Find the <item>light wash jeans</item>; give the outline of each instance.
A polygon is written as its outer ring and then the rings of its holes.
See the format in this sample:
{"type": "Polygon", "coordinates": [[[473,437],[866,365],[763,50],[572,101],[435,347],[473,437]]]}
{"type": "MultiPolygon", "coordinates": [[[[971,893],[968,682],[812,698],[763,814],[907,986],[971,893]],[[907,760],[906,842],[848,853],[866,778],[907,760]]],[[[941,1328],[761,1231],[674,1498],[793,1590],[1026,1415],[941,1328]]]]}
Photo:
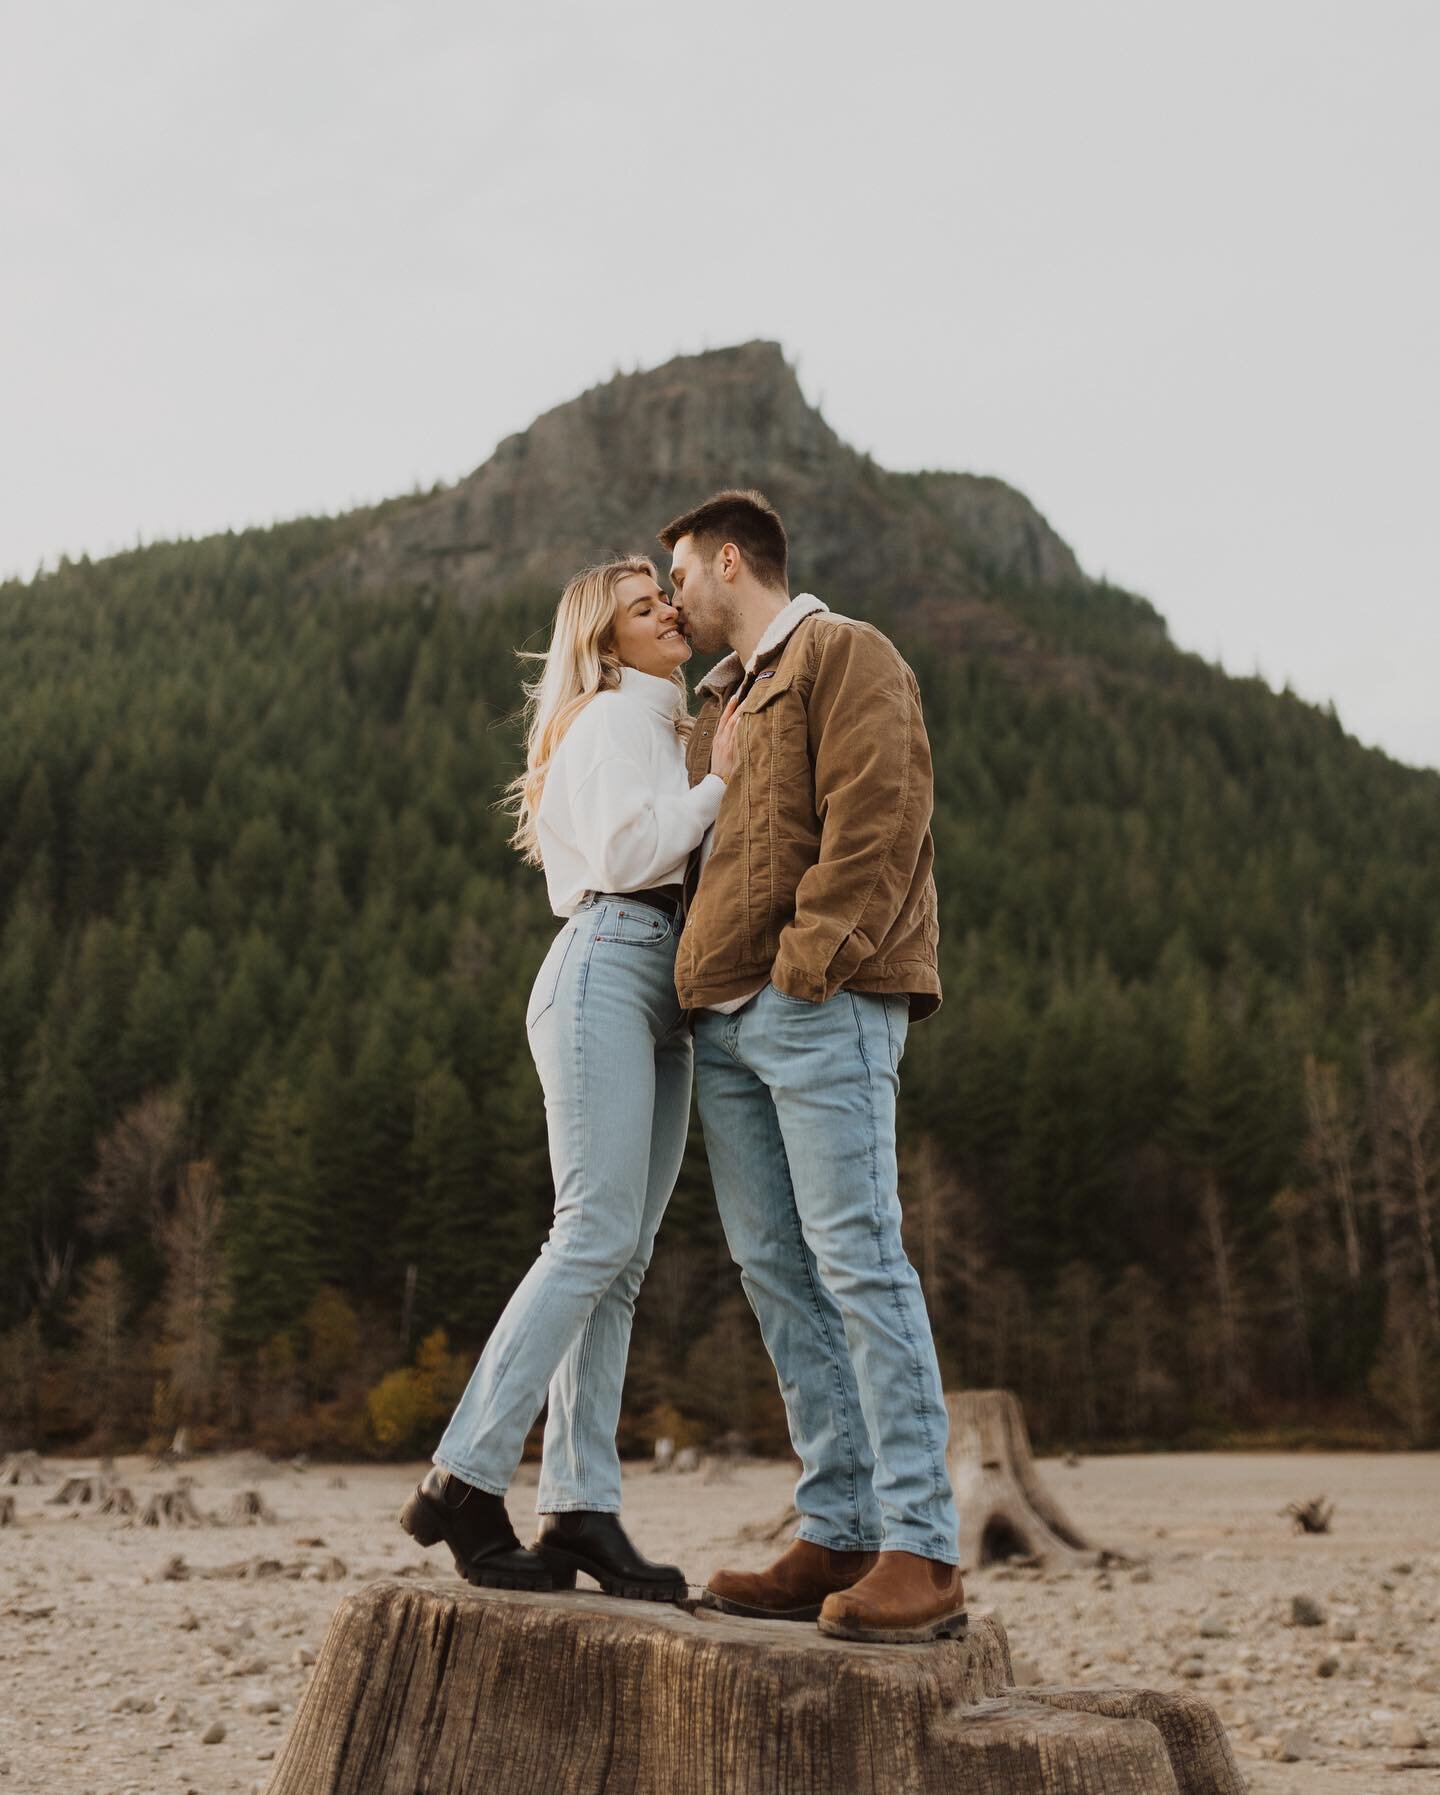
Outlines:
{"type": "Polygon", "coordinates": [[[527,1006],[526,1032],[543,1088],[556,1204],[549,1236],[497,1322],[436,1451],[433,1462],[485,1491],[504,1495],[520,1461],[524,1441],[549,1393],[537,1512],[621,1510],[621,1477],[615,1441],[635,1303],[659,1224],[678,1176],[688,1128],[693,1058],[692,1042],[674,988],[675,925],[660,909],[630,900],[590,899],[565,923],[541,966],[527,1006]]]}
{"type": "Polygon", "coordinates": [[[919,1280],[902,1246],[895,1141],[898,1070],[909,1022],[905,997],[839,992],[823,1005],[792,999],[769,985],[734,1015],[698,1012],[695,1022],[697,1096],[722,1225],[780,1381],[792,1442],[803,1469],[795,1494],[800,1538],[839,1550],[899,1549],[954,1565],[958,1560],[957,1519],[945,1462],[948,1426],[939,1370],[919,1280]]]}

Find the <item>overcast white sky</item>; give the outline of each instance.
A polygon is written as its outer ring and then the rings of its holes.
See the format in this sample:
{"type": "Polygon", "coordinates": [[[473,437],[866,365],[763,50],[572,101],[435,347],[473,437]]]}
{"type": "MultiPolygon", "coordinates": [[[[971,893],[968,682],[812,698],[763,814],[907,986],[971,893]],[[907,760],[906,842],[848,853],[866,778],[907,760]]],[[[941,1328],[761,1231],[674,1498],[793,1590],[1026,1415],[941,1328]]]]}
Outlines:
{"type": "Polygon", "coordinates": [[[187,0],[50,0],[0,11],[0,574],[159,537],[341,508],[469,472],[503,436],[610,373],[757,336],[778,338],[839,433],[890,466],[995,472],[1025,490],[1095,572],[1150,596],[1182,644],[1336,706],[1348,729],[1407,761],[1440,766],[1440,508],[1436,501],[1440,8],[1431,0],[1093,0],[692,5],[676,0],[581,5],[269,0],[216,8],[187,0]]]}

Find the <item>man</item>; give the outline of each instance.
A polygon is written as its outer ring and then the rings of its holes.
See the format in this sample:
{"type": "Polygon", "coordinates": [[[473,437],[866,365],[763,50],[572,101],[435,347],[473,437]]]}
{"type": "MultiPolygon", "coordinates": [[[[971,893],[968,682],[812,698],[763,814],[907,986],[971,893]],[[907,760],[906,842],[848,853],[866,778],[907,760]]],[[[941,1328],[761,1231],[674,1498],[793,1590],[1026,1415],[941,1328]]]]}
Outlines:
{"type": "Polygon", "coordinates": [[[704,776],[722,707],[739,698],[739,760],[702,853],[675,965],[679,1000],[693,1015],[699,1107],[722,1225],[776,1369],[802,1471],[795,1497],[802,1523],[788,1551],[760,1574],[718,1570],[706,1586],[705,1603],[738,1614],[809,1621],[840,1637],[887,1642],[953,1637],[966,1625],[953,1498],[945,1466],[947,1422],[936,1356],[918,1279],[902,1248],[894,1139],[898,1070],[908,1025],[939,1006],[930,755],[914,674],[875,627],[834,614],[814,595],[788,595],[786,531],[761,493],[725,491],[662,529],[686,635],[700,652],[732,651],[699,685],[704,701],[687,752],[692,784],[704,776]]]}

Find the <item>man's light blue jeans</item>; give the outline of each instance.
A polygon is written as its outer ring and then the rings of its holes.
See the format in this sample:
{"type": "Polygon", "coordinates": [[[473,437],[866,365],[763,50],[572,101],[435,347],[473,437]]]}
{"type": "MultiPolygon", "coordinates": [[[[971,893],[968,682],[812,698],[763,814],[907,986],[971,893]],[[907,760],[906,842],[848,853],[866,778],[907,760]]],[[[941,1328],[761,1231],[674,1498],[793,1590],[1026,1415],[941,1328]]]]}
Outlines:
{"type": "Polygon", "coordinates": [[[537,1510],[620,1512],[622,1483],[615,1441],[635,1303],[658,1227],[678,1176],[689,1122],[693,1045],[674,989],[675,925],[659,908],[633,901],[591,898],[562,927],[533,984],[526,1017],[527,1038],[543,1085],[556,1204],[551,1233],[496,1324],[434,1455],[434,1462],[472,1485],[503,1496],[520,1461],[525,1438],[549,1395],[537,1510]]]}
{"type": "Polygon", "coordinates": [[[776,1369],[802,1474],[795,1493],[800,1538],[842,1551],[898,1549],[957,1564],[957,1519],[945,1461],[948,1426],[939,1370],[919,1280],[902,1247],[895,1142],[898,1071],[909,1023],[906,997],[840,992],[821,1005],[792,999],[769,985],[737,1013],[698,1012],[695,1022],[697,1095],[717,1201],[728,1243],[776,1369]]]}

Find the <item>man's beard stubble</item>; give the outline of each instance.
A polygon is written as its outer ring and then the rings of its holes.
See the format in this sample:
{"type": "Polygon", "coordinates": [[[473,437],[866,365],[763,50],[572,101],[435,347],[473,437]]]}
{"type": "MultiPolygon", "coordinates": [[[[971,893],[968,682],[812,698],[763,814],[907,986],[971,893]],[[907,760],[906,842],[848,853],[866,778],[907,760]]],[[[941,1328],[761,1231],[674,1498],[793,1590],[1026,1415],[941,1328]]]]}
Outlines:
{"type": "Polygon", "coordinates": [[[699,620],[693,616],[689,604],[681,608],[681,622],[686,638],[697,652],[708,655],[732,648],[734,632],[734,614],[723,591],[698,595],[699,620]]]}

